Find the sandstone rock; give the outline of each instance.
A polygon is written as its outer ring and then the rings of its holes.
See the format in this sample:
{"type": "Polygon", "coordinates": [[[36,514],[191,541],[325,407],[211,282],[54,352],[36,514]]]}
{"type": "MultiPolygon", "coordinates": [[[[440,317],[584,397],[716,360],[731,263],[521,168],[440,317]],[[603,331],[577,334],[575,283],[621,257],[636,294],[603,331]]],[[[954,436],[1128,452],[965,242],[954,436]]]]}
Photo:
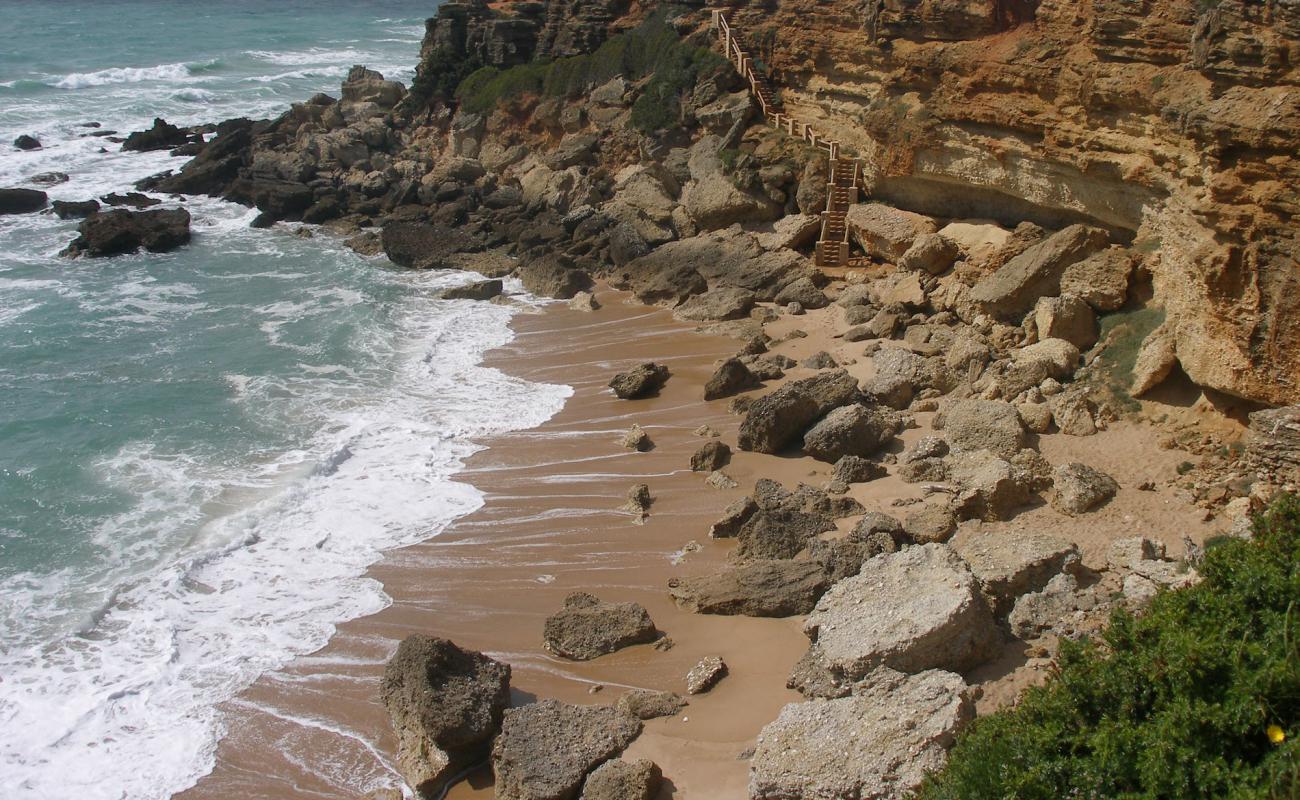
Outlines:
{"type": "Polygon", "coordinates": [[[721,657],[715,656],[707,656],[688,672],[686,677],[687,695],[693,695],[705,693],[715,686],[728,672],[727,666],[721,657]]]}
{"type": "Polygon", "coordinates": [[[739,358],[730,358],[723,362],[707,382],[704,389],[704,400],[710,400],[723,398],[762,386],[761,382],[739,358]]]}
{"type": "Polygon", "coordinates": [[[616,705],[617,709],[641,720],[645,720],[676,715],[680,710],[688,705],[687,701],[676,693],[663,691],[640,690],[634,689],[619,697],[616,705]]]}
{"type": "Polygon", "coordinates": [[[948,542],[956,530],[958,522],[957,509],[951,504],[944,501],[934,503],[922,503],[907,514],[902,525],[906,538],[919,544],[940,543],[948,542]]]}
{"type": "Polygon", "coordinates": [[[1052,298],[1040,298],[1035,308],[1034,315],[1039,337],[1043,339],[1055,338],[1067,341],[1082,351],[1090,347],[1097,341],[1098,335],[1096,316],[1089,305],[1081,299],[1071,294],[1052,298]]]}
{"type": "Polygon", "coordinates": [[[898,265],[901,269],[925,272],[934,275],[940,275],[949,270],[955,261],[961,254],[961,248],[956,242],[940,233],[929,233],[917,237],[910,248],[899,258],[898,265]]]}
{"type": "Polygon", "coordinates": [[[862,385],[863,391],[891,408],[902,409],[908,406],[917,392],[930,386],[928,365],[925,359],[901,347],[881,347],[872,359],[876,374],[862,385]]]}
{"type": "Polygon", "coordinates": [[[1172,326],[1162,324],[1150,333],[1142,342],[1134,364],[1130,394],[1135,397],[1142,396],[1165,380],[1177,365],[1176,340],[1172,326]]]}
{"type": "Polygon", "coordinates": [[[960,675],[933,669],[912,675],[881,668],[856,688],[853,697],[788,704],[759,734],[751,763],[749,797],[753,800],[844,800],[848,798],[890,798],[910,796],[928,774],[941,768],[960,728],[974,716],[974,704],[960,675]]]}
{"type": "Polygon", "coordinates": [[[632,427],[623,437],[622,442],[624,447],[641,452],[647,452],[654,447],[652,440],[643,428],[638,424],[634,423],[632,427]]]}
{"type": "Polygon", "coordinates": [[[850,235],[868,254],[893,263],[905,254],[919,236],[937,232],[937,227],[931,218],[876,203],[850,205],[846,218],[846,222],[850,235]]]}
{"type": "Polygon", "coordinates": [[[784,287],[775,297],[775,302],[780,305],[786,305],[796,303],[803,309],[818,309],[826,307],[830,301],[822,291],[809,278],[800,278],[784,287]]]}
{"type": "Polygon", "coordinates": [[[831,476],[832,482],[847,485],[855,483],[864,483],[886,476],[888,471],[881,465],[856,455],[845,455],[836,461],[833,467],[831,476]]]}
{"type": "Polygon", "coordinates": [[[1049,432],[1052,422],[1052,412],[1047,403],[1023,403],[1015,407],[1026,429],[1032,433],[1043,434],[1049,432]]]}
{"type": "Polygon", "coordinates": [[[851,541],[867,542],[872,540],[874,535],[883,533],[899,544],[910,543],[902,524],[895,518],[880,512],[868,512],[859,521],[849,535],[851,541]]]}
{"type": "Polygon", "coordinates": [[[958,485],[959,491],[954,504],[960,518],[993,521],[1010,519],[1016,510],[1029,502],[1030,492],[1026,479],[1008,462],[987,451],[965,452],[953,458],[950,470],[950,479],[958,485]]]}
{"type": "Polygon", "coordinates": [[[1096,407],[1083,390],[1072,389],[1053,397],[1049,403],[1052,409],[1054,422],[1061,433],[1073,436],[1086,436],[1095,434],[1097,430],[1095,421],[1096,407]]]}
{"type": "Polygon", "coordinates": [[[0,215],[31,213],[45,208],[48,201],[48,196],[44,191],[22,188],[5,188],[0,190],[0,215]]]}
{"type": "Polygon", "coordinates": [[[716,441],[709,441],[702,445],[691,457],[691,471],[698,471],[711,472],[719,469],[729,463],[731,456],[731,450],[726,444],[716,441]]]}
{"type": "Polygon", "coordinates": [[[766,453],[777,453],[800,435],[811,423],[834,409],[852,402],[858,395],[856,380],[843,369],[821,373],[812,377],[788,384],[765,396],[754,401],[740,426],[738,441],[740,449],[766,453]]]}
{"type": "Polygon", "coordinates": [[[980,586],[986,602],[995,615],[1000,617],[1009,613],[1019,596],[1043,590],[1053,578],[1078,559],[1078,550],[1072,543],[1046,534],[1007,532],[992,533],[980,531],[953,548],[968,564],[980,586]]]}
{"type": "Polygon", "coordinates": [[[839,366],[838,363],[831,354],[825,351],[820,351],[800,361],[800,366],[809,369],[819,370],[824,369],[831,369],[839,366]]]}
{"type": "Polygon", "coordinates": [[[814,642],[810,650],[820,668],[836,680],[852,682],[863,678],[880,665],[911,673],[936,668],[963,671],[979,664],[990,656],[1001,640],[989,611],[979,593],[979,588],[967,565],[945,544],[925,544],[878,556],[866,562],[859,574],[832,585],[805,622],[804,630],[814,642]]]}
{"type": "Polygon", "coordinates": [[[648,485],[643,483],[633,485],[627,493],[627,502],[622,509],[638,517],[637,524],[643,522],[648,513],[653,501],[648,485]]]}
{"type": "Polygon", "coordinates": [[[1062,276],[1066,268],[1106,246],[1108,237],[1104,230],[1073,224],[1008,261],[993,273],[979,281],[971,290],[970,299],[985,313],[1005,319],[1019,319],[1040,297],[1059,295],[1062,276]]]}
{"type": "Polygon", "coordinates": [[[658,633],[646,610],[637,603],[603,603],[595,596],[577,591],[566,597],[564,609],[547,618],[545,624],[544,643],[547,650],[562,657],[577,660],[589,660],[632,645],[654,642],[658,633]]]}
{"type": "Polygon", "coordinates": [[[383,251],[395,265],[420,269],[440,269],[450,267],[449,260],[453,254],[480,248],[465,232],[420,222],[394,222],[384,226],[382,233],[383,251]]]}
{"type": "Polygon", "coordinates": [[[1036,368],[1034,376],[1039,382],[1047,376],[1058,380],[1072,376],[1079,363],[1080,353],[1076,345],[1063,339],[1055,338],[1047,338],[1012,353],[1013,361],[1018,365],[1030,365],[1036,368]]]}
{"type": "Polygon", "coordinates": [[[877,306],[886,307],[903,306],[909,309],[919,309],[924,307],[927,301],[927,296],[917,273],[901,271],[872,282],[870,286],[872,300],[877,306]]]}
{"type": "Polygon", "coordinates": [[[604,763],[589,775],[583,787],[581,800],[651,800],[657,794],[662,778],[661,770],[654,762],[644,759],[631,762],[615,759],[604,763]]]}
{"type": "Polygon", "coordinates": [[[944,425],[948,441],[953,448],[968,451],[984,449],[1000,456],[1008,458],[1016,454],[1024,446],[1025,432],[1015,407],[1005,402],[988,400],[971,399],[957,402],[945,414],[944,425]]]}
{"type": "Polygon", "coordinates": [[[670,376],[668,368],[653,362],[646,362],[630,370],[616,374],[609,383],[616,396],[622,399],[638,399],[656,394],[666,383],[670,376]]]}
{"type": "Polygon", "coordinates": [[[681,320],[692,321],[720,321],[746,318],[754,304],[755,296],[752,291],[731,287],[719,287],[689,298],[674,309],[674,316],[681,320]]]}
{"type": "Polygon", "coordinates": [[[1134,265],[1133,255],[1121,247],[1113,246],[1092,255],[1067,267],[1062,276],[1060,285],[1061,293],[1077,296],[1098,312],[1119,310],[1127,300],[1130,278],[1134,265]]]}
{"type": "Polygon", "coordinates": [[[770,232],[760,232],[755,234],[755,239],[763,249],[770,251],[799,248],[812,243],[817,240],[821,227],[820,214],[792,214],[783,217],[772,224],[770,232]]]}
{"type": "Polygon", "coordinates": [[[701,231],[723,228],[736,223],[770,220],[777,216],[777,210],[770,200],[745,191],[737,187],[729,176],[717,171],[689,184],[683,192],[682,202],[691,219],[701,231]]]}
{"type": "Polygon", "coordinates": [[[820,564],[814,561],[758,560],[735,566],[714,574],[670,580],[670,594],[679,606],[694,613],[724,615],[740,615],[756,617],[782,617],[809,613],[831,583],[820,564]]]}
{"type": "Polygon", "coordinates": [[[503,288],[503,283],[500,279],[479,281],[443,290],[439,295],[440,299],[453,300],[458,299],[483,301],[489,300],[502,294],[503,288]]]}
{"type": "Polygon", "coordinates": [[[1300,485],[1300,404],[1281,408],[1256,411],[1249,414],[1249,433],[1247,443],[1247,460],[1263,479],[1278,485],[1300,485]]]}
{"type": "Polygon", "coordinates": [[[944,356],[945,364],[960,375],[971,376],[972,382],[991,358],[991,352],[989,346],[972,335],[958,335],[953,341],[944,356]]]}
{"type": "Polygon", "coordinates": [[[385,668],[380,693],[398,738],[398,767],[405,781],[424,796],[437,797],[469,767],[487,757],[509,701],[510,667],[473,651],[463,650],[447,640],[415,634],[404,639],[385,668]]]}
{"type": "Polygon", "coordinates": [[[863,541],[849,539],[825,540],[811,540],[808,547],[809,559],[820,565],[829,582],[834,583],[857,574],[867,560],[882,553],[897,552],[898,546],[888,534],[878,533],[869,536],[863,541]]]}
{"type": "Polygon", "coordinates": [[[567,304],[569,308],[576,311],[589,312],[593,312],[602,307],[593,293],[586,291],[580,291],[573,296],[567,304]]]}
{"type": "Polygon", "coordinates": [[[720,470],[715,470],[709,474],[705,481],[705,483],[713,488],[720,490],[730,490],[738,487],[739,485],[736,481],[724,472],[720,470]]]}
{"type": "Polygon", "coordinates": [[[558,258],[544,257],[532,260],[518,267],[517,274],[526,290],[538,296],[566,300],[571,299],[581,292],[586,291],[593,285],[590,275],[583,270],[568,266],[558,258]]]}
{"type": "Polygon", "coordinates": [[[35,185],[46,186],[53,186],[69,182],[72,178],[66,173],[54,171],[52,172],[45,172],[34,175],[30,178],[30,182],[35,185]]]}
{"type": "Polygon", "coordinates": [[[569,705],[555,700],[544,700],[533,704],[508,710],[492,752],[496,797],[502,800],[563,800],[575,798],[587,775],[600,765],[619,754],[639,735],[642,726],[640,720],[613,708],[569,705]]]}
{"type": "Polygon", "coordinates": [[[113,210],[94,214],[86,218],[78,227],[79,235],[63,253],[67,255],[101,257],[133,253],[142,248],[151,252],[168,252],[190,242],[190,214],[185,209],[152,209],[143,211],[113,210]]]}
{"type": "Polygon", "coordinates": [[[900,425],[894,413],[878,407],[870,408],[855,404],[836,408],[804,434],[803,451],[817,460],[833,463],[846,456],[866,456],[876,452],[888,444],[898,432],[900,425]]]}
{"type": "Polygon", "coordinates": [[[1069,463],[1055,468],[1053,478],[1055,490],[1050,504],[1058,511],[1069,516],[1075,516],[1093,510],[1106,502],[1115,495],[1119,487],[1113,478],[1099,471],[1081,463],[1069,463]]]}
{"type": "Polygon", "coordinates": [[[734,502],[725,509],[722,517],[711,526],[709,533],[711,538],[732,538],[737,536],[744,525],[758,510],[758,505],[752,498],[746,497],[734,502]]]}
{"type": "Polygon", "coordinates": [[[742,524],[736,535],[740,542],[734,553],[737,558],[754,559],[792,559],[814,536],[835,528],[834,521],[828,513],[811,512],[792,507],[761,508],[761,507],[742,524]]]}

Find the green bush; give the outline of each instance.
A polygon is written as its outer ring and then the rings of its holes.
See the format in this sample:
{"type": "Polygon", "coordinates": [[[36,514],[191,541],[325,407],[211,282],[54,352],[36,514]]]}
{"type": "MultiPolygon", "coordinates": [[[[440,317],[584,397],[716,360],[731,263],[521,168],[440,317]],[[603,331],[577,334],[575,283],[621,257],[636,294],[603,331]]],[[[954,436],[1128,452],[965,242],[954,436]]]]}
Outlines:
{"type": "Polygon", "coordinates": [[[445,101],[453,98],[458,87],[466,77],[478,70],[482,66],[475,58],[465,59],[449,49],[439,48],[429,53],[419,64],[408,94],[407,104],[413,107],[427,104],[436,99],[445,101]]]}
{"type": "Polygon", "coordinates": [[[977,720],[958,738],[946,768],[929,779],[918,794],[927,800],[972,799],[1059,800],[1063,798],[1229,798],[1300,798],[1300,500],[1285,495],[1254,523],[1255,541],[1231,540],[1209,549],[1200,570],[1204,580],[1193,588],[1162,593],[1140,619],[1118,611],[1099,642],[1063,645],[1058,670],[1046,685],[1028,691],[1019,706],[977,720]]]}

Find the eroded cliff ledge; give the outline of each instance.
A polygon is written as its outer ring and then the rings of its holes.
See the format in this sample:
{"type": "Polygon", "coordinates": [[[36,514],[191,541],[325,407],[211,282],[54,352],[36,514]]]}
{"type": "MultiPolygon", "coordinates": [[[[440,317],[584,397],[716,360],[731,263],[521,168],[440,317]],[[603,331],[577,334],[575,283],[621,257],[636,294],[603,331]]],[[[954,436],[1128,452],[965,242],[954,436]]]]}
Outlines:
{"type": "Polygon", "coordinates": [[[1182,367],[1197,384],[1261,402],[1280,404],[1300,400],[1300,176],[1300,2],[1293,0],[836,0],[782,0],[734,5],[731,17],[783,86],[786,107],[863,156],[874,196],[907,208],[941,216],[984,217],[1008,223],[1030,220],[1055,226],[1074,220],[1101,224],[1145,254],[1156,304],[1163,304],[1176,331],[1176,353],[1182,367]]]}

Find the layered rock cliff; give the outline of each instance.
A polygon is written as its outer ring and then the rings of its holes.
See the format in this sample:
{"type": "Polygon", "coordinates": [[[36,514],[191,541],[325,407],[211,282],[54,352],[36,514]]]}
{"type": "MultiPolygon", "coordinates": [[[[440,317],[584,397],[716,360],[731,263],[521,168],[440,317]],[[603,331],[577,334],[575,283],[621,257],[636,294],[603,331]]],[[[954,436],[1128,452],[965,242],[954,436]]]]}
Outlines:
{"type": "Polygon", "coordinates": [[[905,208],[945,217],[985,217],[1012,224],[1028,220],[1056,227],[1075,220],[1100,224],[1144,254],[1155,302],[1167,309],[1181,367],[1201,386],[1266,403],[1295,402],[1300,394],[1300,229],[1293,220],[1300,208],[1300,1],[1282,0],[896,0],[765,2],[734,5],[731,18],[784,87],[785,106],[864,157],[872,195],[905,208]]]}

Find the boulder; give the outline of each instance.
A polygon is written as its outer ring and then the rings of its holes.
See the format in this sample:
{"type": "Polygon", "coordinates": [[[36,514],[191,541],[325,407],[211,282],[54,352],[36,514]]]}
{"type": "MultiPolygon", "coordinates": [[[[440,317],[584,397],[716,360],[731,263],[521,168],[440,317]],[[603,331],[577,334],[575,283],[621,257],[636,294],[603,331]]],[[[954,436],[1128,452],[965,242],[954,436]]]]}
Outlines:
{"type": "Polygon", "coordinates": [[[789,559],[794,557],[818,534],[835,529],[834,519],[827,513],[803,510],[797,507],[785,506],[764,509],[760,501],[759,507],[740,527],[736,535],[740,544],[733,553],[735,557],[749,559],[789,559]]]}
{"type": "Polygon", "coordinates": [[[1058,339],[1066,341],[1082,351],[1094,345],[1098,337],[1098,329],[1096,317],[1091,307],[1083,300],[1072,295],[1063,295],[1059,297],[1040,298],[1035,308],[1034,317],[1040,339],[1058,339]]]}
{"type": "Polygon", "coordinates": [[[567,304],[570,309],[583,312],[593,312],[601,308],[601,304],[592,292],[586,291],[580,291],[573,296],[567,304]]]}
{"type": "Polygon", "coordinates": [[[415,634],[403,640],[385,668],[380,693],[398,739],[398,768],[408,785],[425,797],[437,797],[469,768],[487,757],[509,701],[510,667],[474,651],[464,650],[447,640],[415,634]]]}
{"type": "Polygon", "coordinates": [[[856,380],[844,369],[825,372],[788,384],[765,396],[754,401],[741,424],[738,439],[739,449],[767,453],[777,453],[799,436],[815,421],[834,409],[854,401],[858,395],[856,380]]]}
{"type": "Polygon", "coordinates": [[[467,284],[450,288],[442,291],[439,295],[440,299],[451,300],[476,300],[480,301],[489,300],[502,294],[503,288],[503,281],[499,279],[490,279],[492,280],[477,281],[467,284]]]}
{"type": "Polygon", "coordinates": [[[686,690],[688,695],[693,695],[705,693],[715,686],[721,679],[727,675],[728,667],[720,656],[707,656],[688,672],[686,679],[686,690]]]}
{"type": "Polygon", "coordinates": [[[48,201],[48,196],[44,191],[22,188],[6,188],[0,190],[0,215],[30,213],[44,209],[48,201]]]}
{"type": "Polygon", "coordinates": [[[958,526],[957,508],[947,501],[921,503],[908,513],[903,522],[904,535],[907,539],[919,544],[944,543],[951,539],[958,526]]]}
{"type": "Polygon", "coordinates": [[[669,368],[652,362],[647,362],[637,366],[630,370],[616,374],[608,384],[619,399],[637,399],[655,395],[665,385],[670,376],[669,368]]]}
{"type": "Polygon", "coordinates": [[[974,702],[960,675],[932,669],[911,676],[882,667],[855,688],[854,696],[831,700],[819,699],[786,705],[776,720],[763,728],[758,737],[750,768],[749,797],[753,800],[834,800],[911,797],[927,775],[942,768],[959,729],[974,717],[974,702]]]}
{"type": "Polygon", "coordinates": [[[900,425],[896,415],[886,409],[853,404],[834,409],[804,434],[803,449],[806,454],[818,460],[833,463],[846,456],[864,456],[871,455],[887,445],[899,431],[900,425]]]}
{"type": "Polygon", "coordinates": [[[1072,389],[1050,398],[1049,404],[1052,410],[1054,422],[1061,433],[1073,436],[1086,436],[1095,434],[1097,430],[1095,419],[1096,409],[1095,405],[1088,397],[1084,389],[1072,389]]]}
{"type": "Polygon", "coordinates": [[[620,696],[616,704],[617,709],[642,720],[674,716],[689,703],[678,694],[671,692],[634,689],[620,696]]]}
{"type": "Polygon", "coordinates": [[[34,136],[24,134],[17,137],[12,143],[14,148],[23,151],[30,151],[43,148],[41,142],[34,136]]]}
{"type": "Polygon", "coordinates": [[[755,222],[775,219],[778,215],[778,208],[768,199],[738,188],[730,177],[719,172],[715,172],[687,185],[682,196],[682,203],[690,218],[701,232],[725,228],[738,222],[755,222]]]}
{"type": "Polygon", "coordinates": [[[63,253],[73,257],[83,256],[100,257],[133,253],[142,248],[155,253],[168,252],[188,243],[190,239],[190,214],[185,209],[153,209],[142,211],[114,210],[93,214],[81,222],[78,228],[79,235],[63,253]]]}
{"type": "Polygon", "coordinates": [[[862,385],[863,392],[875,398],[883,404],[896,409],[904,409],[910,404],[915,394],[925,389],[932,388],[942,392],[952,389],[954,381],[942,359],[927,359],[902,347],[889,346],[883,347],[871,357],[876,373],[862,385]]]}
{"type": "Polygon", "coordinates": [[[184,130],[168,123],[163,118],[155,118],[151,129],[130,133],[120,148],[124,151],[144,152],[170,149],[189,143],[189,134],[184,130]]]}
{"type": "Polygon", "coordinates": [[[1246,460],[1265,481],[1279,485],[1300,484],[1300,405],[1293,405],[1280,408],[1255,411],[1249,414],[1249,431],[1247,441],[1246,460]]]}
{"type": "Polygon", "coordinates": [[[634,423],[622,440],[622,445],[626,448],[635,450],[639,452],[648,452],[654,448],[654,444],[646,431],[638,424],[634,423]]]}
{"type": "Polygon", "coordinates": [[[714,440],[702,445],[691,457],[691,467],[692,471],[712,472],[722,468],[731,460],[731,449],[724,443],[714,440]]]}
{"type": "Polygon", "coordinates": [[[757,560],[729,568],[717,573],[693,577],[672,579],[669,584],[671,596],[679,606],[694,613],[721,615],[741,615],[755,617],[783,617],[809,613],[831,583],[820,564],[814,561],[770,560],[757,560]]]}
{"type": "Polygon", "coordinates": [[[547,650],[562,657],[581,661],[590,660],[629,646],[653,642],[658,637],[658,632],[645,609],[637,603],[604,603],[594,596],[583,592],[575,592],[566,597],[563,609],[545,620],[544,643],[547,650]]]}
{"type": "Polygon", "coordinates": [[[113,192],[102,196],[100,200],[108,206],[125,207],[140,209],[160,205],[162,201],[139,192],[130,192],[124,193],[113,192]]]}
{"type": "Polygon", "coordinates": [[[588,290],[592,284],[591,277],[586,271],[572,267],[557,257],[544,257],[531,260],[518,268],[517,273],[526,290],[538,296],[566,300],[573,298],[579,293],[588,290]]]}
{"type": "Polygon", "coordinates": [[[61,219],[83,219],[99,211],[100,205],[96,200],[76,201],[56,201],[52,203],[53,212],[61,219]]]}
{"type": "Polygon", "coordinates": [[[898,260],[898,268],[927,273],[933,275],[940,275],[949,270],[961,253],[961,249],[957,242],[940,233],[927,233],[917,237],[911,246],[898,260]]]}
{"type": "Polygon", "coordinates": [[[978,282],[971,290],[969,297],[978,309],[992,316],[1008,320],[1019,320],[1041,297],[1059,295],[1061,288],[1061,281],[1066,268],[1105,247],[1109,238],[1105,230],[1079,225],[1072,225],[1027,249],[978,282]]]}
{"type": "Polygon", "coordinates": [[[1049,432],[1052,422],[1052,413],[1049,405],[1045,403],[1023,403],[1015,407],[1026,429],[1031,433],[1042,434],[1049,432]]]}
{"type": "Polygon", "coordinates": [[[704,400],[710,400],[724,398],[746,391],[760,387],[762,383],[741,360],[733,357],[723,362],[706,383],[704,389],[704,400]]]}
{"type": "Polygon", "coordinates": [[[831,475],[831,482],[847,486],[854,483],[864,483],[884,477],[888,474],[887,469],[881,465],[862,457],[854,455],[845,455],[835,462],[831,475]]]}
{"type": "Polygon", "coordinates": [[[931,218],[876,203],[850,205],[846,217],[846,223],[850,235],[863,249],[867,254],[894,263],[905,254],[920,236],[937,232],[937,226],[931,218]]]}
{"type": "Polygon", "coordinates": [[[979,584],[985,601],[996,616],[1001,617],[1009,613],[1022,595],[1043,590],[1051,579],[1079,558],[1077,548],[1070,542],[1042,533],[979,532],[967,537],[953,549],[966,561],[979,584]]]}
{"type": "Polygon", "coordinates": [[[1000,636],[969,567],[945,544],[924,544],[877,556],[866,562],[859,574],[832,585],[805,622],[804,631],[813,641],[809,658],[836,682],[856,682],[881,665],[909,673],[938,668],[962,672],[987,660],[1000,643],[1000,636]]]}
{"type": "Polygon", "coordinates": [[[34,175],[29,179],[32,184],[43,186],[53,186],[69,182],[71,178],[67,173],[55,171],[50,172],[45,172],[34,175]]]}
{"type": "Polygon", "coordinates": [[[1122,247],[1112,246],[1067,266],[1062,275],[1060,286],[1062,295],[1072,295],[1081,299],[1099,313],[1119,310],[1127,301],[1130,279],[1134,266],[1134,256],[1122,247]]]}
{"type": "Polygon", "coordinates": [[[495,778],[495,796],[501,800],[574,800],[587,776],[603,763],[619,755],[641,733],[642,721],[626,713],[610,707],[569,705],[555,700],[544,700],[533,704],[507,710],[500,734],[492,748],[492,765],[495,778]]]}
{"type": "Polygon", "coordinates": [[[809,559],[819,564],[831,584],[857,574],[866,560],[882,553],[895,552],[898,548],[892,538],[884,534],[876,534],[863,541],[846,539],[826,540],[816,539],[809,542],[808,549],[809,559]]]}
{"type": "Polygon", "coordinates": [[[632,485],[627,494],[627,501],[621,509],[640,518],[638,523],[648,516],[649,509],[653,502],[648,484],[640,483],[632,485]]]}
{"type": "Polygon", "coordinates": [[[1119,489],[1117,482],[1107,474],[1081,463],[1076,462],[1057,466],[1053,472],[1054,491],[1050,504],[1059,512],[1073,517],[1090,511],[1102,505],[1113,497],[1119,489]]]}
{"type": "Polygon", "coordinates": [[[944,415],[944,426],[948,443],[956,450],[988,450],[996,455],[1009,458],[1019,452],[1025,444],[1025,430],[1015,407],[1002,401],[967,399],[954,404],[944,415]]]}
{"type": "Polygon", "coordinates": [[[899,271],[870,283],[870,296],[874,304],[881,307],[890,307],[901,306],[912,310],[924,308],[927,301],[927,295],[923,287],[918,273],[899,271]]]}
{"type": "Polygon", "coordinates": [[[709,533],[711,538],[733,538],[737,536],[744,525],[759,509],[757,503],[750,497],[745,497],[732,503],[725,509],[721,518],[711,526],[709,533]]]}
{"type": "Polygon", "coordinates": [[[479,249],[473,239],[463,232],[453,229],[419,222],[393,222],[384,226],[382,232],[382,247],[389,260],[398,266],[421,269],[441,269],[452,268],[451,256],[468,250],[479,249]]]}
{"type": "Polygon", "coordinates": [[[582,789],[581,800],[652,800],[658,792],[662,779],[662,773],[654,762],[644,759],[629,762],[621,759],[614,759],[604,763],[589,775],[582,789]]]}
{"type": "Polygon", "coordinates": [[[1173,327],[1163,323],[1150,333],[1141,344],[1134,365],[1130,394],[1135,397],[1142,396],[1165,380],[1172,372],[1178,362],[1175,347],[1176,339],[1173,327]]]}
{"type": "Polygon", "coordinates": [[[818,352],[802,360],[799,365],[807,369],[819,370],[824,369],[832,369],[838,366],[838,363],[832,355],[825,351],[818,351],[818,352]]]}
{"type": "Polygon", "coordinates": [[[787,305],[797,302],[802,309],[819,309],[828,306],[830,301],[810,278],[801,278],[786,285],[775,297],[775,302],[779,305],[787,305]]]}
{"type": "Polygon", "coordinates": [[[674,316],[683,321],[722,321],[746,318],[756,301],[752,291],[731,287],[719,287],[687,299],[673,310],[674,316]]]}
{"type": "Polygon", "coordinates": [[[1097,587],[1081,588],[1075,575],[1067,571],[1053,576],[1042,590],[1025,594],[1016,600],[1007,620],[1011,634],[1020,640],[1032,640],[1049,633],[1061,637],[1074,638],[1083,632],[1081,623],[1086,623],[1089,612],[1095,617],[1105,617],[1105,601],[1098,596],[1097,587]]]}
{"type": "Polygon", "coordinates": [[[1044,338],[1038,342],[1013,352],[1012,359],[1017,366],[1026,366],[1032,371],[1034,383],[1041,382],[1044,378],[1064,379],[1073,375],[1078,365],[1080,357],[1079,348],[1071,342],[1060,338],[1044,338]]]}
{"type": "Polygon", "coordinates": [[[904,544],[908,542],[902,523],[893,517],[880,512],[867,512],[857,523],[849,535],[850,541],[870,542],[876,534],[886,534],[898,544],[904,544]]]}
{"type": "Polygon", "coordinates": [[[973,451],[959,454],[950,460],[949,479],[957,484],[958,492],[954,505],[960,518],[993,521],[1010,519],[1016,510],[1029,502],[1031,494],[1027,478],[1009,462],[987,451],[973,451]]]}

